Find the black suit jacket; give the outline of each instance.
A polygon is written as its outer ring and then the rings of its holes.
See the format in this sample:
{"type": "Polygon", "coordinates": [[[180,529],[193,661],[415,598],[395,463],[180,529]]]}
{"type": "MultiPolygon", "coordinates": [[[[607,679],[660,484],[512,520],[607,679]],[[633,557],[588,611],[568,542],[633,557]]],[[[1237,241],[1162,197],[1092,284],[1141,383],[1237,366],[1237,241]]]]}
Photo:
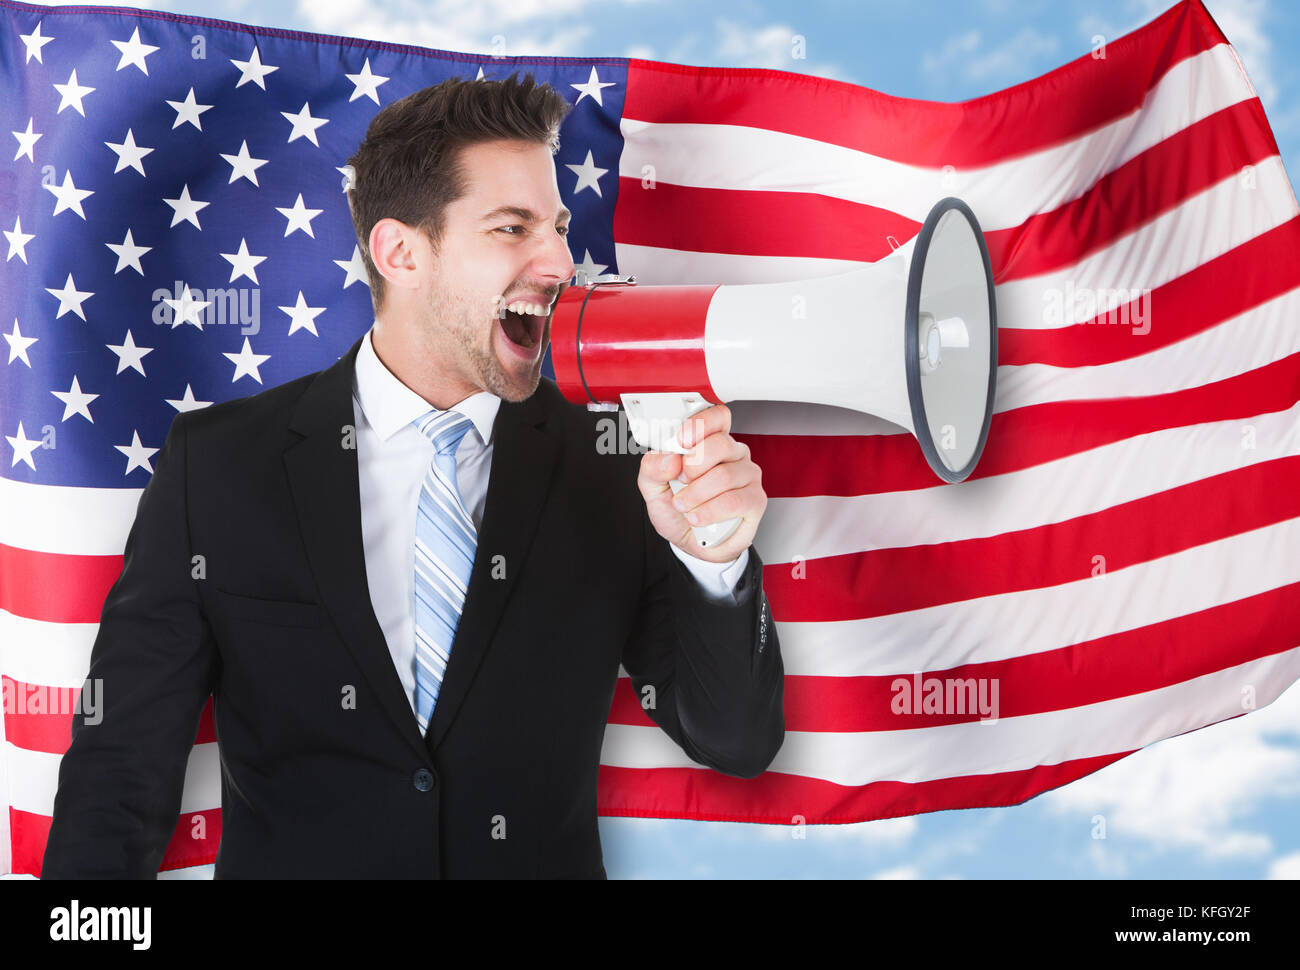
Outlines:
{"type": "Polygon", "coordinates": [[[596,415],[565,401],[548,378],[526,402],[500,404],[483,522],[463,613],[427,736],[422,737],[369,599],[361,530],[357,451],[344,445],[354,420],[351,388],[359,340],[336,365],[256,395],[175,417],[129,534],[123,571],[105,601],[88,677],[102,679],[102,720],[94,726],[74,716],[72,744],[63,759],[42,877],[154,877],[177,822],[184,774],[202,708],[211,693],[222,767],[222,832],[215,877],[604,877],[595,802],[600,748],[621,660],[638,692],[653,684],[655,704],[647,712],[693,760],[730,775],[753,777],[765,770],[784,741],[783,668],[754,547],[734,605],[712,603],[652,527],[636,484],[639,454],[600,454],[596,415]]]}

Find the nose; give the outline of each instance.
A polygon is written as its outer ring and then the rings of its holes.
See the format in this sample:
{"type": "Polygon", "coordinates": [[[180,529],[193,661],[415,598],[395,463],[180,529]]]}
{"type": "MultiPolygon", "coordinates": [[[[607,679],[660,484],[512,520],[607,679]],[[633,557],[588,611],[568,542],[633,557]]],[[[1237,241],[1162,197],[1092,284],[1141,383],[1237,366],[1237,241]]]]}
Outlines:
{"type": "Polygon", "coordinates": [[[576,268],[565,236],[553,230],[541,245],[534,264],[534,270],[538,275],[560,283],[567,283],[573,276],[576,268]]]}

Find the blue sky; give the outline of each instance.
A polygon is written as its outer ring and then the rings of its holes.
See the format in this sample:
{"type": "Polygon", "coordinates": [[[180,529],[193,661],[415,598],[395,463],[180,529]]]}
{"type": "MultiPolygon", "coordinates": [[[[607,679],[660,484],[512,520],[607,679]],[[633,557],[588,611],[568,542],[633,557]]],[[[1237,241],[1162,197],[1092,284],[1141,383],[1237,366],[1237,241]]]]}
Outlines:
{"type": "MultiPolygon", "coordinates": [[[[1156,744],[1092,775],[1015,807],[953,811],[852,825],[810,827],[799,840],[784,826],[602,818],[601,833],[610,878],[660,877],[917,878],[1299,878],[1300,870],[1300,688],[1293,687],[1272,705],[1244,717],[1156,744]],[[1094,838],[1097,815],[1105,818],[1106,838],[1094,838]]],[[[144,6],[249,23],[473,52],[494,50],[494,38],[502,37],[507,55],[636,56],[687,64],[768,67],[840,79],[904,97],[954,102],[976,97],[1040,75],[1089,51],[1095,34],[1112,41],[1172,6],[1172,0],[913,0],[909,3],[856,0],[778,0],[700,4],[699,0],[386,0],[169,0],[144,6]],[[792,35],[805,37],[805,59],[792,59],[792,35]]],[[[1266,109],[1294,186],[1300,158],[1300,5],[1288,0],[1205,0],[1205,4],[1240,54],[1266,109]]]]}

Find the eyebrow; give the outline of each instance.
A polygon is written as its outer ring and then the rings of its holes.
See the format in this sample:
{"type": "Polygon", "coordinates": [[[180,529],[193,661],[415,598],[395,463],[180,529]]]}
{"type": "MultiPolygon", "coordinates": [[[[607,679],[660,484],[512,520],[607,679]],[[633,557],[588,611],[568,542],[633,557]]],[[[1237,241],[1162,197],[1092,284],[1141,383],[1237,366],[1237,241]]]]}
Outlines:
{"type": "MultiPolygon", "coordinates": [[[[526,207],[517,205],[502,205],[483,216],[481,221],[490,221],[502,216],[510,216],[516,218],[525,223],[532,224],[543,221],[542,217],[526,207]]],[[[563,206],[560,213],[560,220],[569,221],[572,215],[571,211],[563,206]]]]}

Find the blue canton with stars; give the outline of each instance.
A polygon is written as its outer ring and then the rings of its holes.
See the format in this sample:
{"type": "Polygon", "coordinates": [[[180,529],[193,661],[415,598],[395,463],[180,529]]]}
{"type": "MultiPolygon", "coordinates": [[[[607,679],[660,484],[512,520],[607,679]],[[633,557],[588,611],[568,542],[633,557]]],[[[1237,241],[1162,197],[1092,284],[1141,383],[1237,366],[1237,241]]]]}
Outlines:
{"type": "MultiPolygon", "coordinates": [[[[569,239],[576,265],[593,273],[616,270],[612,226],[627,60],[468,55],[263,28],[148,11],[45,7],[0,0],[0,129],[10,148],[0,158],[0,252],[6,253],[0,280],[0,475],[16,481],[65,486],[143,487],[176,413],[252,394],[331,365],[370,327],[374,314],[347,203],[345,166],[380,107],[450,77],[495,79],[531,73],[575,104],[562,126],[556,165],[562,200],[574,214],[569,239]]],[[[548,349],[542,372],[553,378],[548,349]]]]}

